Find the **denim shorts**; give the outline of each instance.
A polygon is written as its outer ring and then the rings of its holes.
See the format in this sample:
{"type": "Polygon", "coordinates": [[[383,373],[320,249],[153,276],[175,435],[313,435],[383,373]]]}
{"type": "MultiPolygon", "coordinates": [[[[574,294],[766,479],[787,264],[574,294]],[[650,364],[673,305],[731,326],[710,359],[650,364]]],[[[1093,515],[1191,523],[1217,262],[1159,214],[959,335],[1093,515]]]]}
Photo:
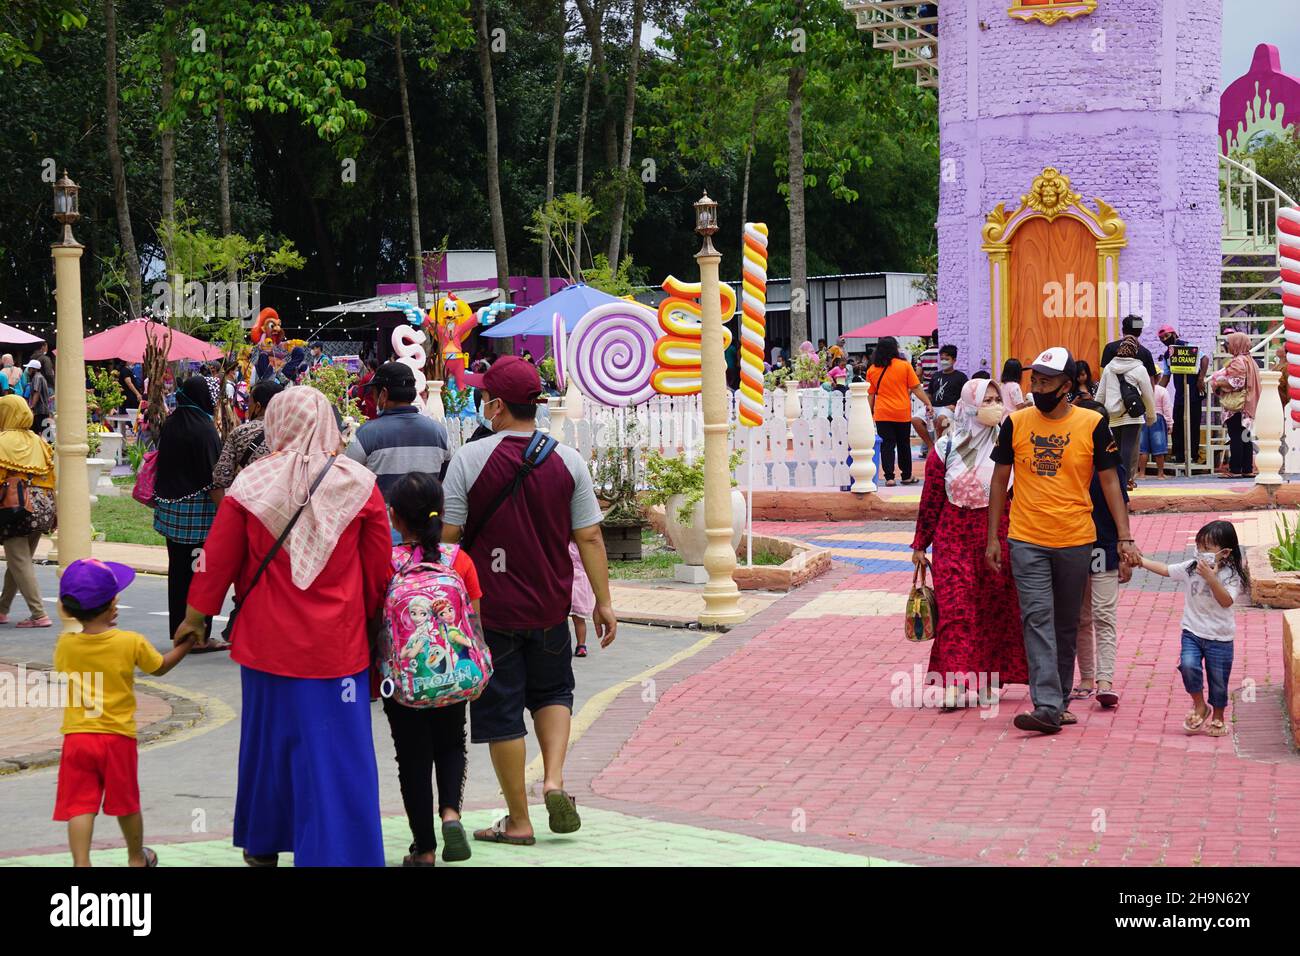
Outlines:
{"type": "Polygon", "coordinates": [[[1168,441],[1167,424],[1163,417],[1158,416],[1152,425],[1143,425],[1140,435],[1140,453],[1152,456],[1166,455],[1168,451],[1168,441]]]}
{"type": "Polygon", "coordinates": [[[492,654],[493,674],[479,698],[470,704],[471,739],[475,743],[491,743],[524,738],[527,734],[523,714],[525,709],[534,714],[543,707],[558,705],[573,709],[575,683],[572,667],[572,643],[567,619],[551,628],[519,631],[498,631],[485,629],[485,637],[492,654]]]}

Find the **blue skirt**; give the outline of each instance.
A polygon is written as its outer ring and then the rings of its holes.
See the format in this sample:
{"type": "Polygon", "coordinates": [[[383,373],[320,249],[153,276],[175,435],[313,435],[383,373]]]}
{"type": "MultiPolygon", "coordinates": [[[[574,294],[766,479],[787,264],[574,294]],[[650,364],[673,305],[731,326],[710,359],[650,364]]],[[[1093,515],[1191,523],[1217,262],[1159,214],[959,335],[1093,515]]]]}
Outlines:
{"type": "Polygon", "coordinates": [[[317,679],[283,677],[241,666],[242,694],[241,732],[233,843],[254,856],[293,852],[295,866],[385,866],[380,817],[378,776],[372,736],[368,678],[365,671],[347,678],[317,679]]]}

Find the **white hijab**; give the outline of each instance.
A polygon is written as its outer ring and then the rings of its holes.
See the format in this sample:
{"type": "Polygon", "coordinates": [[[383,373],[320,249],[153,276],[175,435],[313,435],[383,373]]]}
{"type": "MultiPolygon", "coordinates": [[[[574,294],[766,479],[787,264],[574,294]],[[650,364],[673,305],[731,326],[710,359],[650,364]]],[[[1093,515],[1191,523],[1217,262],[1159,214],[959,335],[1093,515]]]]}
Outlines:
{"type": "Polygon", "coordinates": [[[941,441],[938,449],[945,466],[945,488],[949,501],[955,506],[968,509],[987,508],[995,465],[991,456],[998,439],[999,426],[985,426],[976,417],[989,387],[993,387],[1001,394],[1000,386],[988,379],[972,379],[965,384],[955,410],[953,422],[949,432],[941,441]]]}

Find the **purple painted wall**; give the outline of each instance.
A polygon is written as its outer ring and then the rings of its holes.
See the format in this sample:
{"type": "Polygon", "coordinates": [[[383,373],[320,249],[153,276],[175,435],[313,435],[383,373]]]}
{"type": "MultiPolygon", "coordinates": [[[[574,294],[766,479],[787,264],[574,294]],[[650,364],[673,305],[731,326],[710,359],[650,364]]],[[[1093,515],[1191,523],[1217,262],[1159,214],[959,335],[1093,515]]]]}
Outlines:
{"type": "Polygon", "coordinates": [[[1097,196],[1111,204],[1126,222],[1128,242],[1119,259],[1119,281],[1150,283],[1151,299],[1143,341],[1153,348],[1157,326],[1172,323],[1192,343],[1208,348],[1217,329],[1220,258],[1220,219],[1217,190],[1217,132],[1221,12],[1220,0],[1103,0],[1093,14],[1054,24],[1022,23],[1006,15],[1007,0],[947,0],[939,6],[941,173],[938,226],[940,339],[959,345],[964,368],[976,369],[991,356],[988,256],[980,249],[986,216],[1001,201],[1013,210],[1045,165],[1059,168],[1092,209],[1097,196]]]}

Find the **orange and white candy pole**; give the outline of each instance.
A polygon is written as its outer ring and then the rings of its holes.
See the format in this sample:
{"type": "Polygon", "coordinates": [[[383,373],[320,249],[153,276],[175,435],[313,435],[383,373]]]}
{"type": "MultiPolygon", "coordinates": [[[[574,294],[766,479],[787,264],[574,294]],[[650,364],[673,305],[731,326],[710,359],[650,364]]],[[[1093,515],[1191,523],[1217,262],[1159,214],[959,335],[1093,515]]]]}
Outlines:
{"type": "Polygon", "coordinates": [[[764,362],[768,229],[765,223],[746,223],[743,232],[744,249],[743,253],[739,367],[740,375],[738,410],[739,423],[746,427],[757,427],[763,425],[764,405],[764,362]]]}

